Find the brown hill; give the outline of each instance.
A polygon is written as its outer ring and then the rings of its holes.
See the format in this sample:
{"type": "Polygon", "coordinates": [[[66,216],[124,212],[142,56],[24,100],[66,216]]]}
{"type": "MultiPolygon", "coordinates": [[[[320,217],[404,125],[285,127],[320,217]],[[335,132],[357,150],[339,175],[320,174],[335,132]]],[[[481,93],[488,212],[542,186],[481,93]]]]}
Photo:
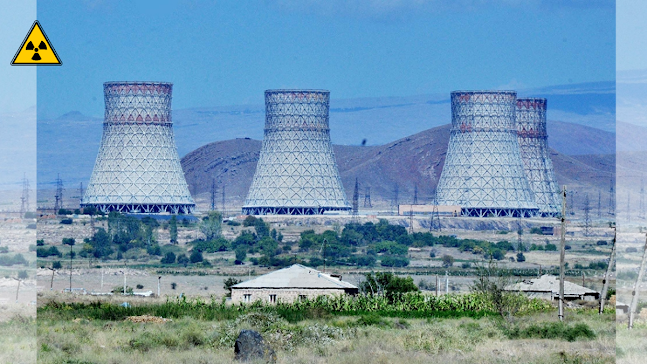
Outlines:
{"type": "MultiPolygon", "coordinates": [[[[385,206],[393,199],[396,183],[398,187],[400,203],[410,202],[413,198],[414,186],[418,185],[418,199],[420,203],[429,203],[442,169],[449,138],[450,125],[442,125],[381,146],[371,146],[367,147],[334,145],[334,150],[345,189],[351,200],[356,177],[361,184],[360,195],[364,195],[365,187],[370,187],[371,199],[374,205],[385,206]]],[[[211,183],[215,179],[220,195],[223,182],[226,189],[227,204],[232,206],[241,206],[251,183],[261,147],[261,141],[249,139],[236,139],[226,141],[210,143],[191,152],[181,159],[187,180],[194,195],[204,199],[209,195],[211,183]]],[[[614,178],[615,168],[615,155],[591,155],[569,156],[551,150],[551,155],[559,183],[568,185],[569,189],[598,194],[597,190],[608,191],[610,179],[614,178]]]]}

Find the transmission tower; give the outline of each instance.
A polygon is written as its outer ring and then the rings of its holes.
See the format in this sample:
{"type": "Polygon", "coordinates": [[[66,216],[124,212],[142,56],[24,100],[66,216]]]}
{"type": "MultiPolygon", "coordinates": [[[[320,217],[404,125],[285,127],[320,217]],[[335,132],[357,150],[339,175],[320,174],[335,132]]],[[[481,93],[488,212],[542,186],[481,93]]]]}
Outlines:
{"type": "Polygon", "coordinates": [[[641,177],[640,199],[639,204],[639,216],[637,216],[641,219],[645,219],[645,200],[644,181],[641,177]]]}
{"type": "Polygon", "coordinates": [[[217,188],[215,183],[215,179],[212,179],[211,192],[211,211],[215,211],[216,209],[216,200],[217,188]]]}
{"type": "Polygon", "coordinates": [[[60,174],[57,174],[56,185],[55,204],[54,209],[57,214],[59,210],[63,208],[63,193],[64,189],[63,186],[63,182],[60,178],[60,174]]]}
{"type": "Polygon", "coordinates": [[[21,207],[20,214],[21,218],[24,217],[25,212],[29,211],[29,182],[25,175],[24,174],[22,181],[22,188],[21,203],[21,207]]]}
{"type": "Polygon", "coordinates": [[[598,194],[598,201],[597,212],[598,218],[601,218],[601,192],[599,189],[598,194]]]}
{"type": "Polygon", "coordinates": [[[225,214],[225,208],[226,196],[225,185],[223,181],[222,192],[222,211],[223,217],[225,214]]]}
{"type": "Polygon", "coordinates": [[[517,248],[519,252],[523,252],[525,250],[523,246],[523,238],[522,240],[523,231],[521,219],[521,216],[519,216],[517,220],[518,229],[517,232],[517,246],[518,244],[517,248]]]}
{"type": "Polygon", "coordinates": [[[410,206],[409,217],[409,234],[413,234],[414,233],[414,229],[413,225],[414,221],[413,216],[414,215],[413,210],[413,205],[410,206]]]}
{"type": "Polygon", "coordinates": [[[585,225],[584,230],[584,236],[590,236],[591,221],[590,214],[590,203],[588,193],[587,194],[586,192],[583,206],[584,216],[584,221],[585,225]]]}
{"type": "Polygon", "coordinates": [[[396,213],[398,213],[399,205],[398,197],[399,193],[399,187],[397,183],[396,183],[394,187],[394,192],[392,204],[392,210],[395,209],[396,213]]]}
{"type": "Polygon", "coordinates": [[[358,218],[359,200],[359,186],[358,179],[356,178],[353,196],[352,207],[352,221],[354,222],[358,222],[358,218]]]}
{"type": "Polygon", "coordinates": [[[610,182],[609,197],[608,215],[615,215],[615,195],[613,181],[612,179],[610,182]]]}
{"type": "Polygon", "coordinates": [[[81,203],[82,202],[84,191],[83,182],[80,182],[79,191],[79,197],[80,195],[79,199],[81,203]]]}
{"type": "Polygon", "coordinates": [[[430,231],[441,231],[441,226],[439,216],[438,205],[435,190],[434,193],[432,212],[430,218],[430,231]]]}
{"type": "Polygon", "coordinates": [[[414,191],[413,204],[416,205],[418,204],[418,188],[417,184],[415,184],[414,189],[414,191]]]}
{"type": "Polygon", "coordinates": [[[372,206],[370,192],[370,187],[366,187],[365,190],[364,203],[364,207],[367,208],[371,208],[372,206]]]}

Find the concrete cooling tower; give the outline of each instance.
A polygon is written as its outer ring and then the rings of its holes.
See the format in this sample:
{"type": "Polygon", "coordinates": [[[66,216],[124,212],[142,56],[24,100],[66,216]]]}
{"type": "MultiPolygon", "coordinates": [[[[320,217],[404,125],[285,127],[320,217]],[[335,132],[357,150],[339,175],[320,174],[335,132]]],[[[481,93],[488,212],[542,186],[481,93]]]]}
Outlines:
{"type": "Polygon", "coordinates": [[[104,86],[105,112],[102,141],[89,184],[81,203],[82,207],[93,206],[104,212],[115,211],[131,213],[190,213],[195,209],[195,204],[190,194],[179,159],[174,139],[171,112],[172,84],[159,82],[106,82],[104,86]]]}
{"type": "Polygon", "coordinates": [[[516,122],[521,156],[524,164],[524,169],[531,188],[534,193],[535,200],[539,208],[539,215],[546,217],[556,217],[561,215],[561,198],[548,148],[546,125],[546,114],[547,100],[543,98],[526,98],[517,100],[516,115],[516,122]]]}
{"type": "Polygon", "coordinates": [[[329,91],[311,90],[267,90],[265,94],[266,116],[263,144],[253,180],[242,210],[243,214],[256,215],[272,214],[305,215],[323,214],[328,211],[350,211],[351,207],[341,182],[330,139],[329,118],[329,91]]]}
{"type": "Polygon", "coordinates": [[[437,188],[437,200],[440,205],[461,205],[463,215],[483,217],[529,217],[537,214],[538,208],[524,171],[524,165],[521,158],[515,123],[516,99],[516,91],[456,91],[451,93],[452,127],[445,162],[437,188]]]}

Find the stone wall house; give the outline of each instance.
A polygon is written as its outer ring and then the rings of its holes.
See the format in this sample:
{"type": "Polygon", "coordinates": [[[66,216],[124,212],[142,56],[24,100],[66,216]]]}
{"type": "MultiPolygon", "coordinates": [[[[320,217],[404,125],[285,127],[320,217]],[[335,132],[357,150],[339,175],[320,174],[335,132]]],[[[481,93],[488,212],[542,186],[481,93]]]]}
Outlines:
{"type": "Polygon", "coordinates": [[[251,303],[258,300],[268,303],[285,302],[293,302],[300,299],[312,299],[322,295],[329,295],[358,294],[358,287],[342,280],[341,276],[322,272],[299,264],[295,264],[289,267],[278,270],[232,286],[232,293],[231,297],[233,303],[251,303]]]}
{"type": "MultiPolygon", "coordinates": [[[[539,298],[549,300],[559,300],[559,277],[551,275],[544,275],[539,278],[524,280],[518,283],[507,286],[503,289],[507,291],[521,292],[532,298],[539,298]]],[[[571,282],[564,281],[564,300],[582,300],[591,301],[599,299],[600,293],[596,291],[571,282]]]]}

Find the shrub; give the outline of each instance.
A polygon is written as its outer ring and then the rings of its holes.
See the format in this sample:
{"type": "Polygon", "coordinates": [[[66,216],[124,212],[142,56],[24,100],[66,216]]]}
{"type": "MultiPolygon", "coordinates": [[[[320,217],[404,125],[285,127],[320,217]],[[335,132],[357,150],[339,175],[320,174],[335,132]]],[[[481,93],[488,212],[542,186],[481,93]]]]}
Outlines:
{"type": "Polygon", "coordinates": [[[405,267],[409,265],[409,258],[399,257],[384,256],[381,260],[381,265],[387,267],[405,267]]]}
{"type": "Polygon", "coordinates": [[[193,263],[198,263],[204,261],[202,253],[200,251],[194,250],[191,255],[190,258],[190,262],[193,263]]]}
{"type": "Polygon", "coordinates": [[[399,277],[389,272],[378,272],[374,274],[370,273],[365,275],[365,280],[360,285],[360,291],[373,294],[383,294],[391,301],[398,295],[408,292],[418,292],[419,290],[417,286],[413,283],[413,279],[410,277],[402,278],[404,277],[399,277]]]}
{"type": "Polygon", "coordinates": [[[543,233],[541,228],[537,227],[534,227],[530,229],[530,234],[535,234],[542,235],[543,233]]]}
{"type": "Polygon", "coordinates": [[[65,218],[67,219],[62,219],[60,223],[61,224],[67,224],[69,225],[73,223],[73,219],[71,218],[65,218]]]}
{"type": "Polygon", "coordinates": [[[545,247],[545,250],[548,251],[557,251],[557,246],[555,244],[547,243],[545,247]]]}
{"type": "Polygon", "coordinates": [[[607,241],[603,240],[598,240],[596,243],[596,245],[601,246],[603,245],[607,245],[608,244],[607,241]]]}
{"type": "Polygon", "coordinates": [[[243,226],[247,227],[254,226],[254,225],[256,221],[257,220],[255,216],[251,215],[249,215],[244,219],[243,224],[243,226]]]}
{"type": "Polygon", "coordinates": [[[449,255],[443,255],[442,259],[443,265],[443,267],[448,268],[453,266],[455,260],[453,256],[449,255]]]}
{"type": "Polygon", "coordinates": [[[517,262],[524,262],[526,259],[523,253],[519,252],[521,253],[518,253],[516,258],[517,262]]]}
{"type": "Polygon", "coordinates": [[[62,267],[62,265],[60,261],[54,261],[52,264],[52,268],[55,269],[61,269],[62,267]]]}
{"type": "Polygon", "coordinates": [[[561,339],[571,342],[581,338],[590,340],[595,338],[596,336],[589,326],[584,323],[579,323],[573,326],[570,326],[562,322],[544,322],[542,323],[536,323],[524,328],[515,327],[511,329],[505,330],[505,334],[511,339],[528,339],[532,338],[543,339],[561,339]]]}

